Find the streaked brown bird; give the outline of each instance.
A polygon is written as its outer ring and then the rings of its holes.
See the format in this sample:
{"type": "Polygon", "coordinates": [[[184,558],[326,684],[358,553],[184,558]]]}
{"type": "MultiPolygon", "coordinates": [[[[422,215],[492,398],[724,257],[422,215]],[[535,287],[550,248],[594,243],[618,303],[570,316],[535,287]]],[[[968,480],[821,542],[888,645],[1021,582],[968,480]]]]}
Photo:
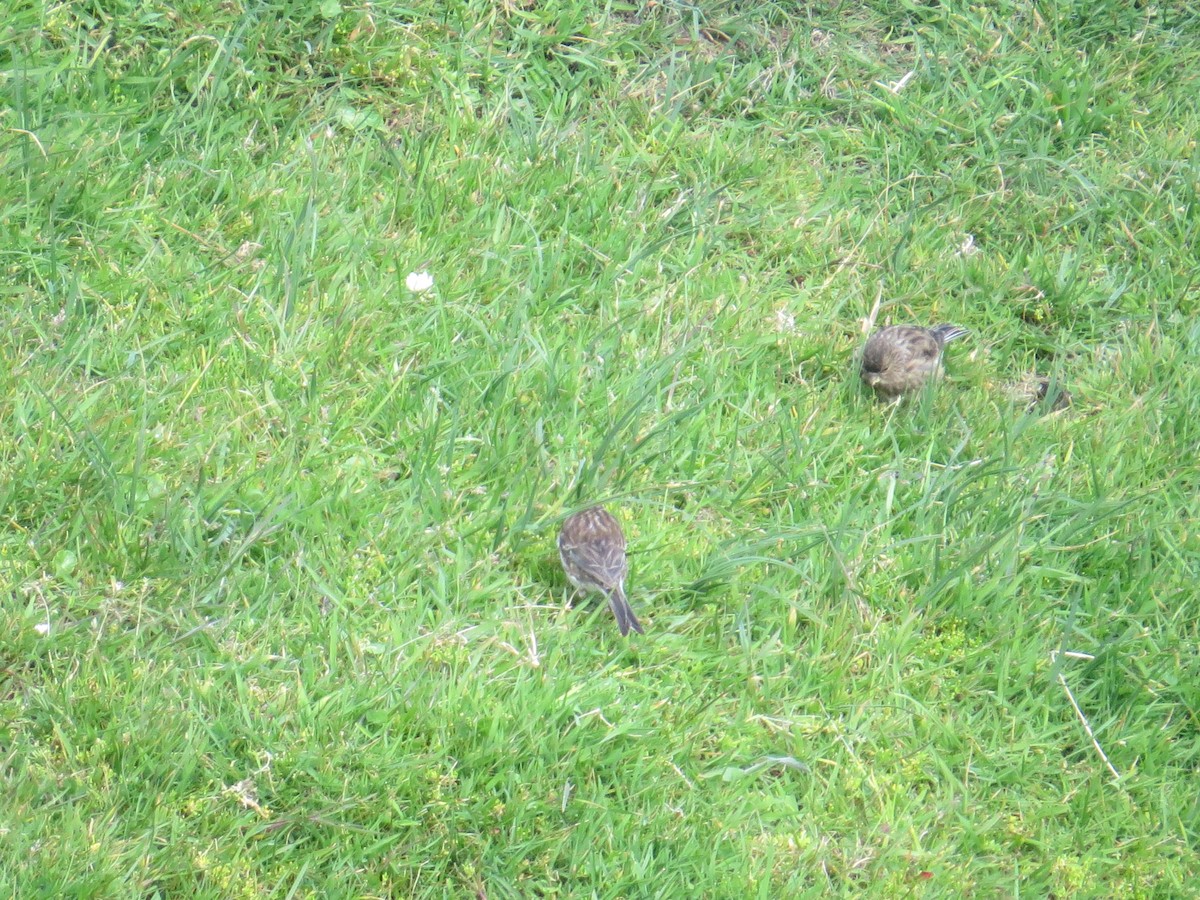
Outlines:
{"type": "Polygon", "coordinates": [[[558,539],[558,547],[562,564],[568,578],[575,587],[585,592],[599,592],[606,595],[621,634],[625,637],[631,630],[644,633],[625,596],[624,583],[628,570],[626,555],[626,540],[618,521],[601,505],[574,514],[564,521],[558,539]]]}
{"type": "Polygon", "coordinates": [[[1027,410],[1032,412],[1041,408],[1048,412],[1059,412],[1071,406],[1073,399],[1071,392],[1064,387],[1061,383],[1049,378],[1042,378],[1038,382],[1027,410]]]}
{"type": "Polygon", "coordinates": [[[922,387],[939,368],[945,344],[968,333],[966,329],[949,324],[942,324],[929,328],[911,325],[896,325],[883,328],[869,338],[863,350],[860,375],[863,381],[882,398],[894,398],[922,387]]]}

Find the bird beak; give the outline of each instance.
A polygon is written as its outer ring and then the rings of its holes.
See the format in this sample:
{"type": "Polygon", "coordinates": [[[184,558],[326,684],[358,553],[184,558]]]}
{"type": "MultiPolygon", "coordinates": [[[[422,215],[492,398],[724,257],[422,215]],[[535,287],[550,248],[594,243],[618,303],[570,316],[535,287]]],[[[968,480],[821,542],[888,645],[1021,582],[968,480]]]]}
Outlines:
{"type": "Polygon", "coordinates": [[[880,375],[876,373],[870,373],[863,377],[868,386],[873,387],[880,381],[880,375]]]}

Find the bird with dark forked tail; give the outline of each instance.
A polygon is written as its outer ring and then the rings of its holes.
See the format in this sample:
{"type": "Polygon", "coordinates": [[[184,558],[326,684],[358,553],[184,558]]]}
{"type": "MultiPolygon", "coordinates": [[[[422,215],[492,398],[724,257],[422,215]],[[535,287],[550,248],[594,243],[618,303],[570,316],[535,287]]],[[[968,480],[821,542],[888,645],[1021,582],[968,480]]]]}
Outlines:
{"type": "Polygon", "coordinates": [[[881,398],[894,398],[919,389],[940,369],[941,359],[945,344],[968,333],[966,329],[949,324],[942,324],[929,328],[911,325],[896,325],[883,328],[869,338],[863,350],[860,375],[863,381],[881,398]]]}
{"type": "Polygon", "coordinates": [[[599,592],[606,595],[622,636],[632,631],[644,633],[625,596],[624,583],[628,570],[626,555],[626,540],[618,521],[601,505],[574,513],[564,521],[558,539],[558,547],[561,561],[568,578],[575,587],[585,592],[599,592]]]}

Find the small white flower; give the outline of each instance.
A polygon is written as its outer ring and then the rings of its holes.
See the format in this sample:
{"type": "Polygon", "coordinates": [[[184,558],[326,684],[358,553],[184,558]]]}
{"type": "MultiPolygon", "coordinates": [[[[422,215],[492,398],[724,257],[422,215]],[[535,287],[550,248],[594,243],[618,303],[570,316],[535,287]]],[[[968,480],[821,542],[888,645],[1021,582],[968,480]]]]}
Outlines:
{"type": "Polygon", "coordinates": [[[411,272],[406,279],[406,285],[409,290],[418,293],[426,291],[433,287],[434,283],[433,277],[426,271],[411,272]]]}
{"type": "Polygon", "coordinates": [[[34,625],[34,630],[40,635],[44,636],[48,634],[51,627],[49,622],[43,622],[34,625]]]}
{"type": "Polygon", "coordinates": [[[978,248],[975,243],[974,235],[967,234],[961,243],[957,251],[956,255],[965,257],[973,255],[978,252],[978,248]]]}

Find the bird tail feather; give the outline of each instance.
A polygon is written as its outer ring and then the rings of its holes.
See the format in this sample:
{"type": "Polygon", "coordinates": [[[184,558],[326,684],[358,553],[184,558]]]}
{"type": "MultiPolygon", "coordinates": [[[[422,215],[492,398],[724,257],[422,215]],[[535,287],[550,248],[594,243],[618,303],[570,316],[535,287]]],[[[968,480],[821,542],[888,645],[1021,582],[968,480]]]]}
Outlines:
{"type": "Polygon", "coordinates": [[[934,326],[930,331],[944,344],[963,336],[969,333],[967,329],[948,323],[945,323],[934,326]]]}
{"type": "Polygon", "coordinates": [[[626,636],[632,630],[640,634],[644,634],[643,628],[637,619],[624,594],[623,586],[619,585],[609,594],[609,602],[620,632],[622,636],[626,636]]]}

